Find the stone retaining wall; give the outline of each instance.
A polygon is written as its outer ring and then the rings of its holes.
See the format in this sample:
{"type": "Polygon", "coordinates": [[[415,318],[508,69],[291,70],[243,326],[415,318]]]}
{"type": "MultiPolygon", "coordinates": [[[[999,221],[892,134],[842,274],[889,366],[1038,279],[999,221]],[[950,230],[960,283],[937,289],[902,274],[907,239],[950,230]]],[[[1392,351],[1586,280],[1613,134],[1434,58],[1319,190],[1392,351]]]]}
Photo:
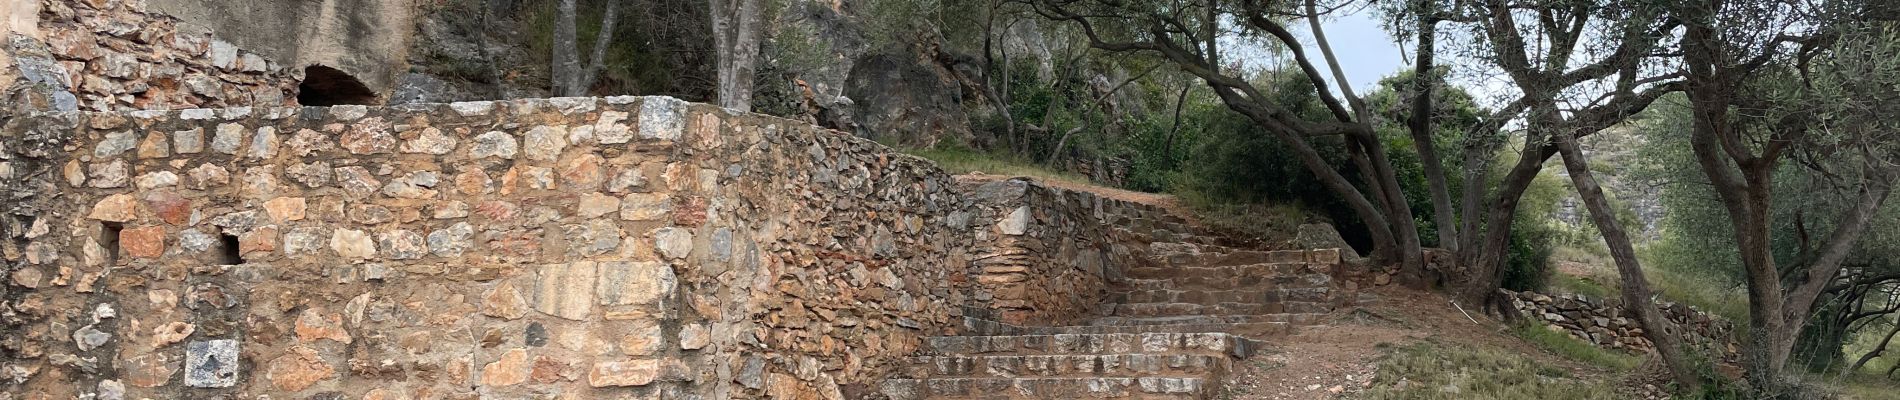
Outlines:
{"type": "MultiPolygon", "coordinates": [[[[968,270],[975,228],[989,226],[943,172],[927,162],[857,138],[782,120],[660,98],[576,98],[382,107],[284,108],[38,114],[13,118],[0,132],[0,189],[5,267],[0,301],[0,398],[491,398],[846,398],[866,387],[918,347],[921,336],[947,333],[960,325],[961,306],[971,303],[968,270]]],[[[1080,213],[1032,209],[1037,218],[1080,213]]]]}
{"type": "Polygon", "coordinates": [[[989,306],[1000,321],[1013,324],[1056,325],[1070,322],[1092,313],[1105,300],[1107,280],[1121,268],[1135,260],[1124,243],[1117,241],[1105,222],[1104,209],[1119,203],[1090,193],[1052,188],[1012,179],[986,183],[968,188],[977,205],[975,219],[982,225],[976,230],[970,273],[978,284],[974,293],[975,299],[989,306]]]}
{"type": "Polygon", "coordinates": [[[0,90],[34,88],[28,93],[8,93],[9,108],[28,107],[38,110],[89,110],[93,111],[246,106],[281,106],[294,104],[301,67],[281,65],[252,52],[245,51],[202,28],[189,27],[176,18],[148,10],[143,0],[16,0],[37,2],[37,7],[23,7],[21,12],[37,11],[37,16],[14,16],[38,19],[36,32],[1,32],[0,61],[13,59],[0,69],[14,69],[20,76],[0,72],[0,78],[17,78],[20,82],[0,79],[0,90]]]}
{"type": "MultiPolygon", "coordinates": [[[[1606,348],[1646,351],[1653,349],[1653,344],[1645,337],[1640,322],[1631,317],[1624,317],[1622,306],[1599,299],[1591,299],[1581,295],[1561,294],[1554,297],[1533,292],[1511,292],[1499,289],[1512,298],[1515,307],[1527,317],[1543,322],[1548,329],[1566,333],[1575,338],[1606,348]]],[[[1687,333],[1685,337],[1691,345],[1717,349],[1727,358],[1733,358],[1736,352],[1733,342],[1733,327],[1729,321],[1680,303],[1664,302],[1657,305],[1659,311],[1687,333]]]]}

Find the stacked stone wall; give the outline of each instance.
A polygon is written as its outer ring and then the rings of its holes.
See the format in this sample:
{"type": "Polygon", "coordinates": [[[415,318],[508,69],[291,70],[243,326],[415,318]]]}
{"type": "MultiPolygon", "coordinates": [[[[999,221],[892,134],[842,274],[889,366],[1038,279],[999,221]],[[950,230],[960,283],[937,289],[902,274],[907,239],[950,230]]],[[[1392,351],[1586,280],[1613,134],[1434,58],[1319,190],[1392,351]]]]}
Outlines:
{"type": "Polygon", "coordinates": [[[971,197],[975,199],[976,219],[983,224],[976,229],[970,273],[978,284],[973,296],[983,304],[988,305],[994,317],[1005,323],[1031,325],[1057,325],[1071,322],[1093,313],[1106,298],[1108,281],[1124,266],[1134,261],[1132,253],[1107,225],[1103,209],[1119,202],[1088,193],[1048,187],[1017,179],[984,183],[970,188],[971,197]]]}
{"type": "Polygon", "coordinates": [[[970,298],[969,260],[976,227],[990,228],[948,176],[927,162],[861,139],[800,124],[668,98],[575,98],[381,107],[191,109],[174,111],[44,113],[12,118],[0,132],[0,211],[5,211],[0,321],[0,399],[37,398],[547,398],[848,398],[917,350],[922,336],[950,333],[970,298]]]}
{"type": "MultiPolygon", "coordinates": [[[[1645,335],[1640,323],[1631,316],[1626,316],[1620,304],[1573,294],[1561,294],[1554,297],[1533,292],[1503,292],[1513,298],[1513,305],[1526,316],[1543,323],[1546,328],[1604,348],[1650,351],[1655,347],[1645,335]]],[[[1658,304],[1658,310],[1678,327],[1690,345],[1714,351],[1725,359],[1732,360],[1737,356],[1732,324],[1727,320],[1680,303],[1665,302],[1658,304]]]]}
{"type": "Polygon", "coordinates": [[[16,64],[3,66],[22,71],[21,82],[0,82],[0,90],[10,86],[36,90],[26,96],[12,95],[12,101],[36,103],[31,107],[41,110],[88,110],[93,111],[170,109],[206,107],[261,106],[272,107],[294,104],[301,66],[285,66],[213,36],[211,32],[182,23],[177,18],[148,10],[144,0],[19,0],[38,2],[37,37],[11,33],[0,46],[16,64]]]}

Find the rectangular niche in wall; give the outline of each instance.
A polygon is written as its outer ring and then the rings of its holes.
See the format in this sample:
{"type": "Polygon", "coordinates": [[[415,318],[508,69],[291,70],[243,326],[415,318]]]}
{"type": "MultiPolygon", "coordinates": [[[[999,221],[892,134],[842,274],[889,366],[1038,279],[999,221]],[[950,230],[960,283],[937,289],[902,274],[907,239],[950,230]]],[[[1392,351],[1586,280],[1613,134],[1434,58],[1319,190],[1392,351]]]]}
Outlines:
{"type": "Polygon", "coordinates": [[[240,242],[238,237],[228,232],[224,232],[219,235],[218,245],[213,255],[216,259],[216,264],[221,265],[236,265],[246,263],[242,256],[240,242]]]}

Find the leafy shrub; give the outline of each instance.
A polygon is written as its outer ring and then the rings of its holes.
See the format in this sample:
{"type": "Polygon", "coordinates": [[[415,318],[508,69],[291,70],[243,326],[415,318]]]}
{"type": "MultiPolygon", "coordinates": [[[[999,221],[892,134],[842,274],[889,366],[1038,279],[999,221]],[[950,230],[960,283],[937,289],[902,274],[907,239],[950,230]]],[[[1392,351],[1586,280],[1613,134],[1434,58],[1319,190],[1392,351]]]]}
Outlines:
{"type": "Polygon", "coordinates": [[[1560,229],[1548,221],[1555,210],[1558,200],[1567,193],[1559,178],[1549,173],[1543,173],[1534,179],[1519,201],[1519,208],[1512,222],[1509,246],[1506,256],[1503,287],[1507,289],[1518,291],[1545,289],[1553,272],[1550,266],[1550,260],[1560,236],[1560,229]]]}
{"type": "Polygon", "coordinates": [[[1506,255],[1503,287],[1514,291],[1541,290],[1547,285],[1552,274],[1549,261],[1553,250],[1552,242],[1553,230],[1537,216],[1530,216],[1521,213],[1514,219],[1510,239],[1510,245],[1506,255]]]}

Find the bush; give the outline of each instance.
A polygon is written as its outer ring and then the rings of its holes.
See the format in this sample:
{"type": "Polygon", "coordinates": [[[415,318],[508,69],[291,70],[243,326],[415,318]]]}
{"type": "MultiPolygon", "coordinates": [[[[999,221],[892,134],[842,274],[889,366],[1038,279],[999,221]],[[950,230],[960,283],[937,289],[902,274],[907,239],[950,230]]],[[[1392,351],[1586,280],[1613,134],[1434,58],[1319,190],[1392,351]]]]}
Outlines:
{"type": "Polygon", "coordinates": [[[1514,217],[1509,238],[1510,244],[1506,255],[1503,287],[1514,291],[1543,290],[1548,283],[1552,272],[1549,263],[1560,235],[1559,229],[1548,222],[1555,209],[1559,198],[1565,195],[1564,187],[1556,176],[1546,173],[1539,175],[1526,190],[1519,202],[1519,209],[1514,217]]]}
{"type": "Polygon", "coordinates": [[[1549,261],[1553,252],[1552,239],[1554,231],[1538,217],[1521,213],[1514,219],[1510,239],[1510,245],[1506,256],[1503,287],[1514,291],[1541,290],[1546,287],[1552,274],[1549,261]]]}
{"type": "MultiPolygon", "coordinates": [[[[1210,121],[1226,127],[1205,130],[1201,134],[1205,136],[1184,164],[1174,188],[1176,193],[1203,210],[1271,204],[1287,205],[1312,211],[1313,220],[1331,221],[1348,242],[1361,247],[1369,242],[1366,226],[1345,202],[1322,184],[1316,176],[1301,164],[1291,148],[1278,138],[1256,130],[1250,122],[1239,116],[1224,112],[1223,120],[1210,121]]],[[[1322,156],[1341,164],[1348,163],[1345,154],[1336,151],[1344,146],[1321,145],[1322,156]]]]}

